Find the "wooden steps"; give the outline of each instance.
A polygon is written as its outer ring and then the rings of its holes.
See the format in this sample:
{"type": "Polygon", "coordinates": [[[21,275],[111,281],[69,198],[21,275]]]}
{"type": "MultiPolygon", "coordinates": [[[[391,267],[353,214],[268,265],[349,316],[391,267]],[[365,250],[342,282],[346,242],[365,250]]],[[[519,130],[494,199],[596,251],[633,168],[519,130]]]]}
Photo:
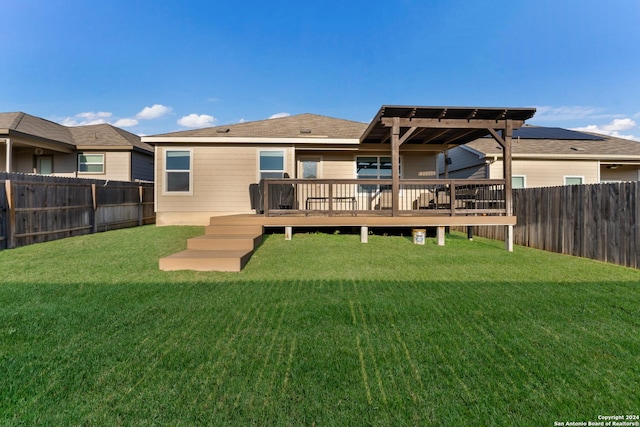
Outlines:
{"type": "Polygon", "coordinates": [[[167,271],[182,270],[240,272],[252,255],[255,248],[262,242],[263,225],[237,223],[225,216],[223,220],[213,217],[209,226],[205,227],[205,235],[192,238],[187,241],[187,250],[160,259],[159,264],[160,270],[167,271]]]}

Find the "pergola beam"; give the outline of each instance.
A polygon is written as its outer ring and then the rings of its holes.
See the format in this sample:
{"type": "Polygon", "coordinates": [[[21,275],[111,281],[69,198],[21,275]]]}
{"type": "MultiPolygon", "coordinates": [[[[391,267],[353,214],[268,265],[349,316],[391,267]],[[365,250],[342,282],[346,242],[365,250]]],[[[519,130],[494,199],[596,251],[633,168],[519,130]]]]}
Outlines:
{"type": "Polygon", "coordinates": [[[443,135],[450,131],[448,130],[450,129],[443,129],[435,133],[430,137],[429,138],[425,138],[422,142],[424,144],[426,144],[441,137],[443,135]]]}
{"type": "Polygon", "coordinates": [[[505,140],[493,129],[489,128],[490,129],[487,129],[496,141],[504,148],[506,144],[505,140]]]}
{"type": "MultiPolygon", "coordinates": [[[[504,129],[505,125],[505,120],[495,119],[450,119],[408,118],[384,117],[379,120],[385,127],[393,127],[393,119],[399,119],[399,127],[416,127],[421,128],[444,129],[504,129]]],[[[513,128],[519,128],[524,124],[524,120],[517,120],[509,119],[513,128]]]]}
{"type": "Polygon", "coordinates": [[[443,144],[447,144],[454,141],[458,139],[464,138],[466,136],[475,132],[476,132],[476,129],[471,129],[461,134],[454,135],[442,141],[443,144]]]}
{"type": "Polygon", "coordinates": [[[419,128],[415,127],[411,127],[399,140],[399,144],[401,145],[408,140],[408,138],[419,128]]]}

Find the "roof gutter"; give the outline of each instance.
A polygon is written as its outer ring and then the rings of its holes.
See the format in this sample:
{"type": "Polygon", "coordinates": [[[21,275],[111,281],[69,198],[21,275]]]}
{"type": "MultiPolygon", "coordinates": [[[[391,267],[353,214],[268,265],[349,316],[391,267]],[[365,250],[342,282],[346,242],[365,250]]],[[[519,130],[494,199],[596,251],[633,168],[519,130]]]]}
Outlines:
{"type": "MultiPolygon", "coordinates": [[[[540,159],[563,160],[600,160],[605,161],[609,158],[611,161],[627,159],[628,160],[640,160],[640,155],[614,155],[592,154],[584,154],[578,155],[564,154],[560,155],[556,154],[513,154],[511,159],[540,159]]],[[[492,158],[495,160],[500,159],[504,156],[502,154],[488,153],[484,155],[487,158],[492,158]]]]}
{"type": "Polygon", "coordinates": [[[150,145],[163,144],[172,144],[176,143],[183,144],[200,144],[204,143],[213,144],[218,143],[222,144],[226,143],[243,144],[291,144],[314,145],[359,145],[359,139],[335,138],[311,138],[307,137],[299,138],[249,137],[195,137],[142,137],[141,141],[150,145]]]}

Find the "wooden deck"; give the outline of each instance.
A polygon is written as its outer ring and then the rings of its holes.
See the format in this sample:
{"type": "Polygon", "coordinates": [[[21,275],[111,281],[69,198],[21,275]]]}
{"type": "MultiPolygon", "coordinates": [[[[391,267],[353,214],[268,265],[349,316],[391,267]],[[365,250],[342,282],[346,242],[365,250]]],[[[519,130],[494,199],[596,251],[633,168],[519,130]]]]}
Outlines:
{"type": "Polygon", "coordinates": [[[395,217],[375,215],[341,216],[267,216],[256,214],[237,215],[213,217],[210,224],[223,225],[227,224],[240,225],[260,225],[264,227],[395,227],[418,227],[495,225],[500,226],[516,225],[516,216],[399,216],[395,217]]]}
{"type": "Polygon", "coordinates": [[[269,217],[257,214],[236,215],[212,217],[209,225],[205,227],[205,235],[189,239],[186,250],[159,260],[159,268],[164,271],[181,270],[212,271],[241,271],[252,256],[254,250],[262,241],[262,237],[265,227],[285,227],[285,238],[290,238],[293,227],[362,227],[361,237],[366,243],[367,235],[366,230],[370,227],[413,227],[417,228],[434,227],[438,228],[438,245],[444,245],[444,226],[479,225],[514,226],[517,218],[513,216],[430,216],[425,217],[407,216],[401,217],[373,216],[289,216],[269,217]]]}

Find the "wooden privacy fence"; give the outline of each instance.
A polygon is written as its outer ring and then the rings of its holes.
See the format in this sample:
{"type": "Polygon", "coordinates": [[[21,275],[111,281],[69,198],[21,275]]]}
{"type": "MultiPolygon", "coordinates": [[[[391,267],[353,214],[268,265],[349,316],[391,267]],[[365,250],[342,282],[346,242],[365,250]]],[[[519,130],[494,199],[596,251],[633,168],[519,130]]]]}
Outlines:
{"type": "MultiPolygon", "coordinates": [[[[637,227],[640,222],[640,211],[638,204],[640,197],[640,182],[629,182],[541,188],[514,189],[513,207],[518,220],[514,230],[514,243],[553,252],[583,257],[635,268],[640,268],[640,233],[637,227]]],[[[504,241],[504,227],[474,227],[474,233],[481,236],[504,241]]]]}
{"type": "Polygon", "coordinates": [[[40,182],[20,180],[0,180],[0,248],[11,248],[68,237],[115,229],[155,223],[153,184],[146,184],[119,182],[83,182],[83,180],[62,180],[58,183],[54,180],[44,180],[40,182]]]}

